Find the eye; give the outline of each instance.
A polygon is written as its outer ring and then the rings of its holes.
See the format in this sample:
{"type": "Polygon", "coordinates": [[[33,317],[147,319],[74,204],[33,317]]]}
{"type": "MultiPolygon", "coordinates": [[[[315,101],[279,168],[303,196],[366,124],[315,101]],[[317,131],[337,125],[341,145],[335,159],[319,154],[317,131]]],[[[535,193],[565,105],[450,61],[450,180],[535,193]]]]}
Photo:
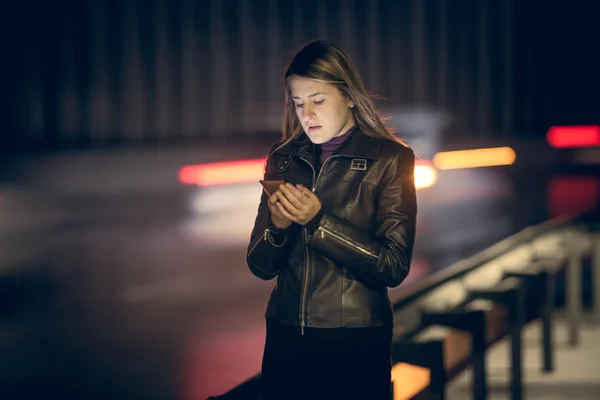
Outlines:
{"type": "Polygon", "coordinates": [[[323,104],[325,100],[323,99],[319,100],[315,100],[314,103],[314,104],[318,105],[323,104]]]}
{"type": "Polygon", "coordinates": [[[303,104],[301,104],[295,103],[295,108],[302,108],[303,106],[303,104]]]}

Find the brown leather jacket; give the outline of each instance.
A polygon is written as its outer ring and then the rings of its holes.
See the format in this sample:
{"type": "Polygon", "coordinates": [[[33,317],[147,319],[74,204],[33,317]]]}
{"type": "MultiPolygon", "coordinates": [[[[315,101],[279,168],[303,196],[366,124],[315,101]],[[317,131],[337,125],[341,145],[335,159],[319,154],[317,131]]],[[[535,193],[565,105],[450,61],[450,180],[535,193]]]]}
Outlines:
{"type": "Polygon", "coordinates": [[[280,324],[307,327],[362,327],[391,326],[393,322],[392,309],[386,288],[398,286],[408,275],[414,244],[417,206],[414,182],[414,154],[411,149],[393,141],[367,136],[357,128],[344,145],[322,164],[321,170],[317,172],[311,142],[304,134],[271,155],[267,161],[265,179],[282,179],[293,184],[301,184],[313,190],[322,203],[323,214],[314,230],[294,223],[286,230],[278,230],[271,224],[266,193],[262,195],[247,254],[247,264],[254,275],[265,280],[278,278],[266,310],[266,320],[280,324]]]}

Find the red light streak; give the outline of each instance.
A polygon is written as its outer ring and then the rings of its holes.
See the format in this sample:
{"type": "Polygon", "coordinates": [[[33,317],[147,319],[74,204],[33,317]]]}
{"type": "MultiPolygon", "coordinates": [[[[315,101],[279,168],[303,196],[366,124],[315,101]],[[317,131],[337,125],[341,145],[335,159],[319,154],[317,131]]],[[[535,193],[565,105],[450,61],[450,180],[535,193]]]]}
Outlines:
{"type": "Polygon", "coordinates": [[[591,125],[585,126],[554,126],[549,129],[546,136],[548,143],[555,148],[572,148],[583,147],[600,146],[600,126],[596,125],[591,125]]]}

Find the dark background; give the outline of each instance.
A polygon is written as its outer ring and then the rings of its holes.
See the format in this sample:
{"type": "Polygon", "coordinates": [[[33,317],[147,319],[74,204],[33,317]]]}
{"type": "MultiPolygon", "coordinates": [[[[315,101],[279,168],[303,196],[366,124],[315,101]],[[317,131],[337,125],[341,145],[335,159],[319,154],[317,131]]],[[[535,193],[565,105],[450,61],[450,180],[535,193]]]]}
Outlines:
{"type": "MultiPolygon", "coordinates": [[[[596,207],[600,204],[600,148],[558,150],[550,147],[543,136],[552,124],[600,124],[598,7],[592,1],[454,0],[343,1],[155,0],[20,1],[9,2],[0,9],[0,281],[0,399],[164,399],[198,400],[227,391],[259,372],[264,340],[264,307],[275,282],[256,279],[246,267],[246,250],[261,191],[257,176],[231,184],[195,186],[182,183],[178,174],[183,166],[264,157],[277,133],[283,107],[282,74],[291,56],[306,41],[323,37],[340,45],[353,58],[371,93],[388,98],[377,102],[404,122],[412,118],[422,125],[397,132],[413,136],[409,142],[428,163],[438,151],[509,146],[517,153],[514,165],[437,171],[436,184],[418,191],[419,206],[416,247],[409,278],[392,293],[396,295],[425,277],[472,255],[529,225],[596,207]],[[444,115],[452,118],[449,131],[435,131],[444,115]]],[[[578,366],[593,374],[594,365],[578,366]]]]}
{"type": "Polygon", "coordinates": [[[165,1],[68,1],[48,2],[25,0],[4,7],[1,19],[4,52],[1,80],[4,101],[0,145],[3,151],[117,145],[122,146],[231,138],[277,129],[278,119],[265,123],[265,115],[279,116],[283,97],[280,79],[287,60],[305,41],[321,37],[337,43],[353,57],[370,90],[399,104],[424,105],[448,111],[456,117],[460,136],[543,136],[550,124],[597,123],[599,118],[598,39],[596,6],[591,2],[543,2],[504,0],[375,1],[309,0],[303,2],[228,0],[198,1],[181,0],[165,1]]]}

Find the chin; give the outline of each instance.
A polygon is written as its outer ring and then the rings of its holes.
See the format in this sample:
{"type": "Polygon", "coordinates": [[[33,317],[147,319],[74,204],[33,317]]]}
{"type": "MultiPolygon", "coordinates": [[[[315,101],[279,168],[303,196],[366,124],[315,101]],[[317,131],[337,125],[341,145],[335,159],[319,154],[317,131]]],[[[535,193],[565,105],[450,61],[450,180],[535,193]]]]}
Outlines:
{"type": "Polygon", "coordinates": [[[305,131],[306,134],[312,143],[317,144],[321,144],[325,142],[324,138],[319,134],[315,134],[309,133],[305,131]]]}
{"type": "Polygon", "coordinates": [[[309,138],[313,144],[322,144],[326,142],[327,141],[322,139],[324,138],[317,137],[313,137],[309,136],[309,138]]]}
{"type": "Polygon", "coordinates": [[[322,128],[313,133],[310,133],[306,130],[304,131],[309,138],[312,143],[317,144],[322,144],[327,142],[332,139],[332,136],[331,136],[325,131],[322,128]]]}

